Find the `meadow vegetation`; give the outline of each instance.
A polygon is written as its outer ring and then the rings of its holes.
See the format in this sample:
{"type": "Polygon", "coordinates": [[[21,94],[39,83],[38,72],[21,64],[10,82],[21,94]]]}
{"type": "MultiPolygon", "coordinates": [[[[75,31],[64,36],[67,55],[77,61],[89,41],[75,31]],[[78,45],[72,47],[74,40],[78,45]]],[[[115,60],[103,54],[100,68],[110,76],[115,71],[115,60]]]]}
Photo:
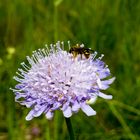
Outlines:
{"type": "Polygon", "coordinates": [[[8,89],[17,83],[12,78],[19,67],[21,62],[26,61],[26,55],[30,56],[35,49],[43,48],[45,44],[55,43],[58,40],[65,42],[65,49],[68,49],[67,45],[67,41],[70,40],[72,45],[83,43],[86,45],[85,46],[97,51],[99,57],[102,53],[105,55],[103,59],[110,67],[112,75],[116,77],[115,81],[105,93],[113,95],[113,100],[108,100],[98,99],[96,103],[91,106],[97,111],[97,115],[92,117],[88,117],[82,112],[72,116],[71,118],[76,138],[76,140],[139,140],[140,138],[140,15],[140,0],[84,0],[86,1],[78,0],[26,0],[1,0],[0,3],[0,140],[64,140],[68,139],[68,134],[65,122],[61,112],[58,111],[59,119],[55,117],[52,121],[47,121],[44,115],[31,121],[26,121],[25,117],[29,110],[14,102],[14,94],[8,89]]]}

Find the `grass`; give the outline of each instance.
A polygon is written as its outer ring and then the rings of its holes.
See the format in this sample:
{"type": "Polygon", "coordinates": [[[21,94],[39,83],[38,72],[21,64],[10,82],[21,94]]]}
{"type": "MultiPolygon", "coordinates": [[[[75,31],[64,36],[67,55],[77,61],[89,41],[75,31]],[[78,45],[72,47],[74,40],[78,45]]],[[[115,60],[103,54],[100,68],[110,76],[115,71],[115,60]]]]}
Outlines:
{"type": "Polygon", "coordinates": [[[29,110],[28,110],[14,102],[14,94],[8,89],[16,84],[12,78],[14,76],[17,69],[22,61],[26,61],[25,59],[27,55],[31,55],[32,51],[39,48],[44,47],[44,44],[54,43],[58,40],[63,41],[71,40],[71,44],[83,43],[87,46],[99,52],[99,56],[102,52],[105,56],[104,61],[110,66],[112,74],[116,76],[116,80],[112,86],[105,92],[113,95],[114,99],[110,101],[105,101],[100,99],[92,107],[97,111],[97,115],[93,117],[87,117],[81,112],[80,112],[72,117],[72,123],[77,140],[90,140],[94,139],[113,140],[136,140],[140,139],[140,129],[139,125],[140,121],[140,99],[139,95],[140,87],[140,37],[140,15],[140,0],[119,0],[115,1],[109,0],[91,0],[83,1],[57,0],[53,1],[49,0],[30,0],[26,1],[22,0],[15,0],[11,1],[1,1],[0,4],[0,140],[43,140],[52,140],[59,139],[61,133],[61,139],[68,139],[68,135],[66,125],[61,113],[57,112],[55,119],[51,121],[47,121],[43,115],[29,122],[25,121],[25,116],[29,110]],[[33,133],[35,127],[38,131],[37,135],[33,133]]]}

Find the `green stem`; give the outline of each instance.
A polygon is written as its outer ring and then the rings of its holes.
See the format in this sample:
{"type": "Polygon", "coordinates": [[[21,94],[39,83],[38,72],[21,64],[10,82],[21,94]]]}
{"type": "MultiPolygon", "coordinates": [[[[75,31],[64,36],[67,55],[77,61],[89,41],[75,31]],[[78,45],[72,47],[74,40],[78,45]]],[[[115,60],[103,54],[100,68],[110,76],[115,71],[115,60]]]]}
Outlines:
{"type": "Polygon", "coordinates": [[[72,126],[70,118],[65,118],[67,126],[68,132],[69,132],[70,140],[75,140],[72,126]]]}

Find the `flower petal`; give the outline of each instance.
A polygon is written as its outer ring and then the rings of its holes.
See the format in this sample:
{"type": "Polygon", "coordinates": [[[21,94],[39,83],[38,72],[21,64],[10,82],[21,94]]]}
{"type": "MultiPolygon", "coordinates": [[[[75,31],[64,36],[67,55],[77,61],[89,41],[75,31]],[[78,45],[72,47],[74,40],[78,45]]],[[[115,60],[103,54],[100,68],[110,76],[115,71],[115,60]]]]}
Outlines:
{"type": "Polygon", "coordinates": [[[109,88],[109,86],[115,79],[115,77],[112,78],[108,80],[101,81],[101,85],[100,89],[105,90],[108,88],[109,88]]]}
{"type": "Polygon", "coordinates": [[[63,113],[66,118],[68,118],[72,116],[72,110],[70,106],[68,106],[64,111],[63,109],[63,113]]]}
{"type": "Polygon", "coordinates": [[[112,78],[107,80],[101,81],[102,84],[109,85],[113,83],[115,79],[115,77],[112,78]]]}
{"type": "Polygon", "coordinates": [[[29,108],[34,105],[36,101],[29,101],[31,102],[25,101],[21,101],[20,103],[20,101],[18,102],[22,105],[24,105],[28,108],[29,108]]]}
{"type": "Polygon", "coordinates": [[[103,98],[106,99],[112,99],[112,95],[107,95],[101,92],[98,92],[98,96],[103,98]]]}
{"type": "Polygon", "coordinates": [[[103,79],[110,75],[110,70],[107,68],[104,69],[98,72],[100,79],[103,79]]]}
{"type": "Polygon", "coordinates": [[[96,111],[95,111],[88,105],[84,103],[82,103],[81,106],[82,111],[88,116],[96,115],[96,111]]]}
{"type": "Polygon", "coordinates": [[[35,108],[35,112],[33,116],[36,117],[40,116],[44,111],[46,109],[46,105],[42,106],[39,105],[38,107],[36,104],[35,108]]]}
{"type": "Polygon", "coordinates": [[[53,118],[54,113],[52,111],[48,111],[45,116],[46,116],[47,119],[50,120],[53,118]]]}
{"type": "Polygon", "coordinates": [[[15,94],[16,96],[15,97],[15,101],[19,102],[18,101],[18,99],[23,98],[24,98],[28,95],[25,93],[16,92],[15,94]]]}
{"type": "Polygon", "coordinates": [[[98,87],[101,88],[102,88],[102,84],[100,79],[98,77],[97,81],[98,87]]]}
{"type": "Polygon", "coordinates": [[[53,110],[57,110],[61,105],[61,103],[59,102],[55,102],[57,103],[54,103],[52,108],[50,109],[53,110]]]}
{"type": "Polygon", "coordinates": [[[34,110],[31,110],[26,117],[26,119],[27,121],[32,120],[34,114],[34,110]]]}
{"type": "Polygon", "coordinates": [[[78,102],[76,101],[75,101],[72,107],[72,111],[74,112],[78,112],[78,111],[80,108],[80,106],[78,102]]]}

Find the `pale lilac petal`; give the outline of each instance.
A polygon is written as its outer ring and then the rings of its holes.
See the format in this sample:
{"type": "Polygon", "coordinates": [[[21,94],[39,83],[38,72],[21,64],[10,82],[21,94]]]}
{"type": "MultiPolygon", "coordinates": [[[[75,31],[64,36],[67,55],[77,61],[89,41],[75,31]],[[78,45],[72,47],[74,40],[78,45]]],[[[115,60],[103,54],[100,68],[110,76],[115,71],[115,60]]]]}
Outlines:
{"type": "Polygon", "coordinates": [[[35,104],[37,102],[33,100],[33,101],[28,102],[30,101],[21,101],[20,103],[20,101],[18,102],[22,105],[24,105],[28,108],[29,108],[35,104]]]}
{"type": "Polygon", "coordinates": [[[78,112],[80,108],[80,106],[78,102],[76,100],[72,106],[72,111],[74,112],[78,112]]]}
{"type": "Polygon", "coordinates": [[[32,120],[32,119],[34,115],[34,110],[31,110],[26,117],[26,119],[27,121],[32,120]]]}
{"type": "Polygon", "coordinates": [[[53,108],[52,106],[51,110],[55,110],[59,108],[61,105],[61,103],[60,102],[56,102],[55,104],[54,102],[53,108]]]}
{"type": "Polygon", "coordinates": [[[23,84],[18,84],[14,87],[17,89],[21,89],[25,87],[25,85],[23,84]]]}
{"type": "Polygon", "coordinates": [[[64,110],[63,111],[63,115],[67,118],[71,117],[72,115],[72,110],[70,106],[69,106],[64,110]]]}
{"type": "Polygon", "coordinates": [[[96,111],[95,111],[88,105],[84,103],[82,103],[81,106],[82,111],[88,116],[96,115],[96,111]]]}
{"type": "Polygon", "coordinates": [[[101,83],[100,89],[105,90],[108,88],[109,88],[109,86],[115,79],[115,77],[112,78],[108,80],[101,81],[101,82],[100,85],[101,83]]]}
{"type": "Polygon", "coordinates": [[[110,71],[107,67],[106,69],[104,69],[99,72],[98,72],[100,79],[103,79],[110,75],[110,71]]]}
{"type": "Polygon", "coordinates": [[[34,117],[38,117],[39,116],[45,111],[46,107],[46,105],[42,106],[35,107],[37,106],[34,107],[35,110],[34,117]]]}
{"type": "Polygon", "coordinates": [[[98,96],[103,98],[106,99],[112,99],[113,96],[111,95],[107,95],[101,92],[98,92],[98,96]]]}
{"type": "Polygon", "coordinates": [[[47,119],[50,120],[53,118],[54,113],[50,111],[48,111],[45,116],[46,116],[47,119]]]}
{"type": "Polygon", "coordinates": [[[103,85],[99,88],[102,90],[105,90],[109,88],[109,85],[107,85],[101,84],[103,85]]]}
{"type": "Polygon", "coordinates": [[[100,79],[98,77],[97,81],[98,87],[102,89],[102,84],[100,79]]]}
{"type": "Polygon", "coordinates": [[[113,83],[115,79],[115,77],[112,78],[107,80],[105,80],[100,83],[107,85],[109,85],[113,83]]]}
{"type": "Polygon", "coordinates": [[[27,97],[27,94],[26,93],[22,93],[16,92],[15,101],[19,101],[17,100],[21,98],[23,97],[23,98],[27,97]]]}

